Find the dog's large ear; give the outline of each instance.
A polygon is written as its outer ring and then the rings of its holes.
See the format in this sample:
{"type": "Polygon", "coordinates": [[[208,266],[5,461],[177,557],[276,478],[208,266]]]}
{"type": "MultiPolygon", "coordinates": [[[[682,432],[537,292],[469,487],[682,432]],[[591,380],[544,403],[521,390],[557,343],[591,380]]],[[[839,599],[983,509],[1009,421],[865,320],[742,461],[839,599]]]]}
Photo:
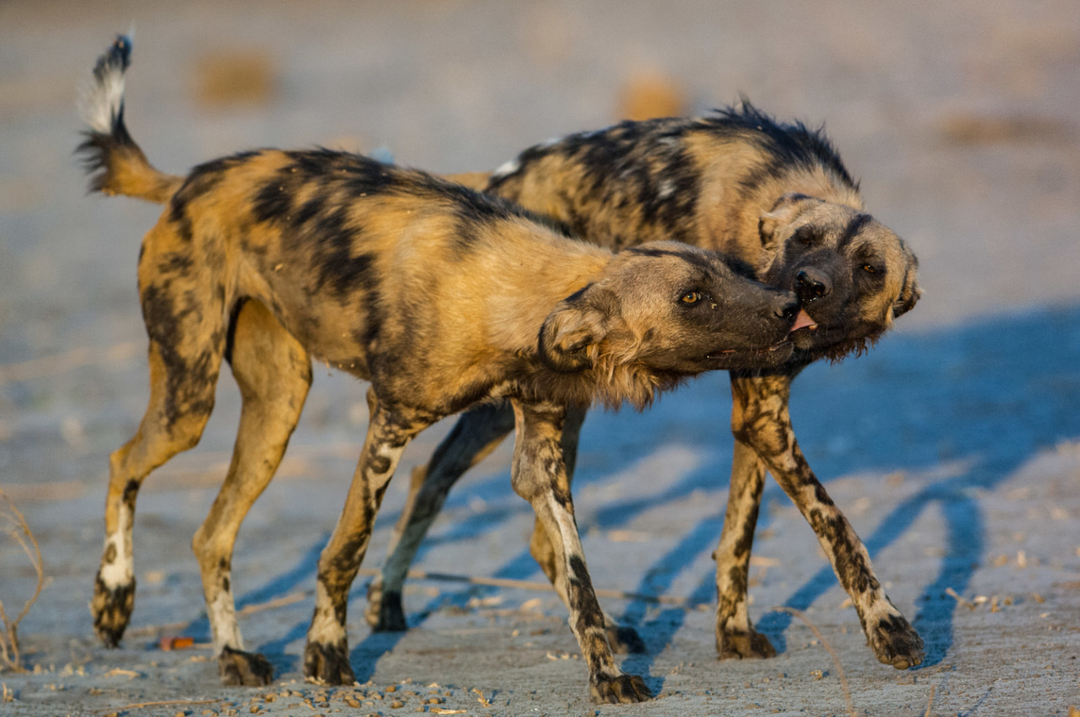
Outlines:
{"type": "Polygon", "coordinates": [[[822,200],[795,192],[782,195],[768,212],[761,215],[758,225],[760,238],[763,248],[769,252],[775,252],[779,247],[779,240],[780,230],[795,220],[807,207],[822,200]]]}
{"type": "Polygon", "coordinates": [[[917,281],[917,262],[913,255],[909,259],[909,263],[900,295],[893,305],[892,311],[894,319],[906,313],[912,309],[922,295],[922,290],[917,281]]]}
{"type": "Polygon", "coordinates": [[[559,303],[545,320],[540,332],[538,346],[540,357],[550,367],[561,372],[573,372],[583,370],[594,365],[599,354],[599,346],[607,335],[614,319],[619,316],[618,298],[610,290],[589,285],[559,303]]]}

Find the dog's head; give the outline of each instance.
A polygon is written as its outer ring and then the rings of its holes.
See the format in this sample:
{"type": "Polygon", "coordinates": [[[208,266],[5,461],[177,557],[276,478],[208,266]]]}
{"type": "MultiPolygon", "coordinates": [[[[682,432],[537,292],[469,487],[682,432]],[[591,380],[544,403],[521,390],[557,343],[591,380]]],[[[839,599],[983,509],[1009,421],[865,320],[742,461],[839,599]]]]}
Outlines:
{"type": "Polygon", "coordinates": [[[793,292],[775,289],[748,278],[748,273],[719,254],[673,242],[654,242],[617,253],[597,280],[559,303],[544,322],[539,338],[540,355],[548,366],[564,373],[594,368],[607,375],[629,365],[664,376],[686,376],[708,370],[768,368],[785,363],[794,350],[789,336],[798,313],[798,302],[793,292]]]}
{"type": "Polygon", "coordinates": [[[812,359],[823,357],[837,359],[863,350],[892,325],[893,320],[913,308],[921,294],[917,279],[917,260],[908,246],[894,233],[869,215],[847,206],[795,193],[782,196],[770,210],[759,218],[759,231],[763,247],[774,259],[762,276],[771,285],[790,289],[798,295],[801,306],[812,318],[816,325],[795,331],[792,335],[796,348],[812,359]]]}

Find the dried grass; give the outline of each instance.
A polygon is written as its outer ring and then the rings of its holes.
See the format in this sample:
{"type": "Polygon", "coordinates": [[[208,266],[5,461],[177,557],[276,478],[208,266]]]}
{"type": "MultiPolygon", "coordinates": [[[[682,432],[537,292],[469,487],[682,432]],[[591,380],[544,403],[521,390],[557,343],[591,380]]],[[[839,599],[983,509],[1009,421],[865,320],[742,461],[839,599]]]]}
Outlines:
{"type": "Polygon", "coordinates": [[[829,642],[804,612],[788,607],[773,607],[773,611],[785,612],[799,618],[807,625],[832,658],[848,709],[849,714],[853,717],[859,717],[859,712],[855,709],[845,674],[840,661],[838,655],[829,642]]]}
{"type": "Polygon", "coordinates": [[[33,595],[28,599],[16,617],[12,618],[7,614],[2,601],[0,601],[0,627],[3,631],[0,635],[0,671],[7,670],[24,673],[17,631],[18,627],[40,595],[46,584],[40,548],[23,515],[0,489],[0,520],[4,525],[4,532],[18,544],[29,559],[37,574],[37,581],[33,595]]]}

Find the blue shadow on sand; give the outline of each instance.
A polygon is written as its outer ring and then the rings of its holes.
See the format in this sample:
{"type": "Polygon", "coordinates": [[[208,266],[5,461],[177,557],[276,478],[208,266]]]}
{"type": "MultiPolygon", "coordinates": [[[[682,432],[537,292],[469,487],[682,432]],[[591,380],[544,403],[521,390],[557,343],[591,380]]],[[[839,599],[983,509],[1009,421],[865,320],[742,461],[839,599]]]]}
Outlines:
{"type": "MultiPolygon", "coordinates": [[[[960,473],[937,481],[895,506],[864,541],[872,557],[894,543],[928,509],[937,509],[946,525],[947,543],[938,571],[924,586],[912,621],[927,642],[926,667],[940,663],[952,645],[955,601],[945,596],[946,586],[964,592],[986,550],[985,522],[977,491],[994,488],[1041,450],[1080,434],[1080,306],[1063,306],[996,315],[956,326],[889,336],[865,356],[834,366],[822,363],[809,367],[793,386],[792,415],[801,446],[821,480],[862,471],[925,470],[947,463],[965,466],[960,473]]],[[[598,481],[645,458],[669,439],[723,458],[719,463],[696,468],[647,501],[631,497],[598,509],[595,520],[604,530],[627,524],[636,515],[666,502],[684,499],[698,488],[720,489],[726,483],[731,439],[726,429],[730,398],[725,374],[711,374],[667,398],[643,415],[592,413],[583,432],[582,449],[621,444],[625,450],[606,461],[602,473],[582,465],[575,479],[576,487],[598,481]],[[632,423],[636,443],[627,443],[628,421],[632,423]]],[[[724,507],[721,503],[715,513],[689,528],[677,545],[641,574],[637,592],[660,593],[718,542],[724,507]]],[[[621,618],[637,626],[652,651],[662,648],[683,624],[682,609],[665,609],[646,621],[645,604],[630,602],[621,618]]],[[[239,601],[243,604],[313,585],[315,564],[325,538],[318,541],[297,565],[239,601]]],[[[474,498],[506,500],[513,496],[508,477],[502,475],[462,483],[447,501],[447,507],[465,505],[474,498]]],[[[364,636],[351,651],[357,678],[363,682],[373,673],[379,656],[396,645],[402,633],[364,636]]],[[[519,510],[494,510],[483,518],[439,527],[441,544],[470,539],[529,508],[523,501],[519,510]]],[[[830,567],[826,564],[783,603],[803,610],[837,583],[830,567]]],[[[259,648],[279,667],[296,668],[295,661],[283,654],[285,647],[306,632],[306,621],[259,648]]],[[[520,552],[492,573],[498,577],[535,578],[541,574],[523,545],[520,552]]],[[[447,591],[409,617],[411,626],[422,622],[430,612],[448,604],[462,604],[485,588],[447,591]]],[[[791,615],[770,612],[757,625],[782,652],[791,615]]],[[[714,573],[705,572],[689,597],[697,602],[715,602],[714,573]]],[[[626,668],[648,675],[653,659],[649,654],[627,657],[626,668]]],[[[770,522],[767,504],[782,492],[769,482],[758,529],[770,522]]],[[[364,591],[359,581],[353,589],[350,613],[362,610],[364,591]]],[[[663,677],[652,677],[651,687],[662,687],[663,677]]],[[[368,556],[367,565],[375,565],[380,556],[368,556]]]]}

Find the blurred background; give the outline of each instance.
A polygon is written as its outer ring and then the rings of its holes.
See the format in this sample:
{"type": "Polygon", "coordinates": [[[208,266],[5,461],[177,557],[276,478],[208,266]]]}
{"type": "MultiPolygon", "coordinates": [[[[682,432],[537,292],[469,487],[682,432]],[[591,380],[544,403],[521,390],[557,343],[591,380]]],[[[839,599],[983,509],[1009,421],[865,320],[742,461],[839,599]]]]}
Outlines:
{"type": "MultiPolygon", "coordinates": [[[[0,0],[0,485],[38,534],[54,583],[28,618],[24,632],[83,640],[91,633],[86,603],[98,557],[108,453],[132,435],[146,403],[145,340],[134,284],[138,245],[160,210],[133,200],[92,197],[72,152],[78,142],[77,88],[118,31],[134,28],[133,64],[127,78],[127,124],[155,166],[176,173],[219,155],[257,146],[344,148],[440,173],[493,169],[529,145],[629,118],[706,112],[745,97],[779,118],[823,125],[861,186],[868,210],[907,240],[920,258],[924,299],[870,355],[835,366],[814,366],[794,386],[793,413],[804,451],[863,535],[903,612],[932,626],[931,663],[938,664],[957,647],[952,602],[938,603],[944,588],[975,590],[980,562],[1025,551],[1025,564],[1078,572],[1080,497],[1080,91],[1080,14],[1074,1],[997,0],[777,3],[725,0],[488,1],[400,0],[393,2],[0,0]]],[[[727,376],[704,377],[645,414],[594,414],[586,425],[579,471],[579,519],[597,584],[713,599],[710,552],[720,533],[730,455],[727,376]],[[628,562],[625,570],[603,567],[606,554],[628,562]]],[[[336,518],[366,425],[364,387],[320,368],[302,423],[278,478],[246,523],[235,563],[241,601],[312,587],[314,556],[336,518]]],[[[235,384],[223,374],[217,411],[198,449],[171,462],[146,482],[135,529],[141,590],[135,623],[198,619],[202,594],[188,546],[226,468],[239,409],[235,384]]],[[[422,557],[423,566],[538,578],[524,550],[532,516],[509,489],[506,446],[455,492],[422,557]]],[[[830,607],[844,599],[791,504],[771,483],[761,524],[763,552],[783,566],[758,577],[763,603],[810,607],[827,593],[830,607]]],[[[287,655],[301,650],[305,604],[255,637],[287,655]]],[[[1,589],[25,593],[34,576],[13,544],[0,544],[1,589]]],[[[376,566],[408,478],[392,486],[367,567],[376,566]]],[[[425,614],[462,597],[439,586],[405,598],[408,610],[425,614]]],[[[448,425],[426,433],[407,454],[399,473],[423,462],[448,425]]],[[[793,627],[774,616],[765,625],[778,643],[793,627]]],[[[666,624],[653,638],[662,645],[681,629],[666,624]]],[[[646,612],[629,604],[623,614],[646,625],[646,612]]],[[[871,659],[854,641],[853,661],[871,659]]]]}

